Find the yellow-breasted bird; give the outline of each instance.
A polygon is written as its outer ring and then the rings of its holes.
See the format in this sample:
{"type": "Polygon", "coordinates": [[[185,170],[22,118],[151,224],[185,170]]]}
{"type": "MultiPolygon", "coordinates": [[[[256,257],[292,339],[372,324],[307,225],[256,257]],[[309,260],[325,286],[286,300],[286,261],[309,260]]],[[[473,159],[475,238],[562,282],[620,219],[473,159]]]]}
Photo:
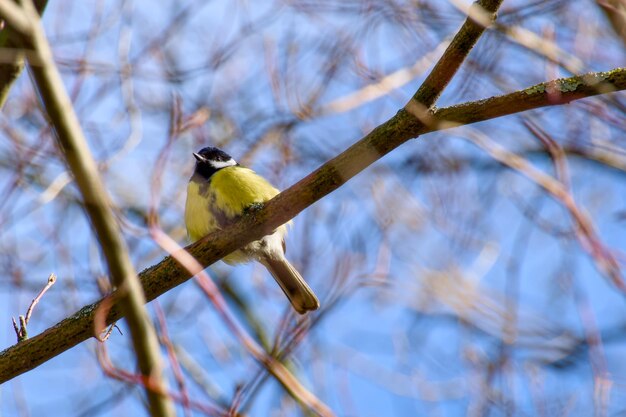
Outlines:
{"type": "MultiPolygon", "coordinates": [[[[222,228],[231,223],[244,214],[249,208],[269,200],[280,192],[268,182],[250,169],[239,165],[232,157],[218,148],[207,147],[193,154],[196,160],[195,169],[188,185],[185,212],[185,222],[190,240],[195,241],[214,231],[222,228]]],[[[301,314],[319,308],[319,302],[316,296],[299,273],[285,258],[285,236],[287,232],[287,225],[282,225],[271,234],[249,244],[225,257],[224,261],[230,265],[255,260],[264,265],[280,286],[296,311],[301,314]]]]}

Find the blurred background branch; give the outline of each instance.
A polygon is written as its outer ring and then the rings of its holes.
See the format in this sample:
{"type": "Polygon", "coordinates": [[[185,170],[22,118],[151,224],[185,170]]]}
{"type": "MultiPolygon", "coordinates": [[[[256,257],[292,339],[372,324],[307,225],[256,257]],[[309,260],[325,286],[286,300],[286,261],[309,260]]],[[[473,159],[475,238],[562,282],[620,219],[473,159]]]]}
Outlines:
{"type": "MultiPolygon", "coordinates": [[[[16,32],[6,29],[0,32],[0,48],[7,50],[12,50],[15,52],[9,60],[0,62],[0,109],[4,106],[13,82],[18,78],[22,71],[24,66],[24,58],[19,51],[19,47],[20,43],[19,36],[16,32]]],[[[47,0],[34,0],[33,2],[38,13],[41,17],[47,4],[47,0]]]]}
{"type": "MultiPolygon", "coordinates": [[[[620,413],[626,403],[621,396],[626,305],[606,271],[622,271],[626,262],[626,213],[623,196],[626,112],[623,89],[626,49],[619,25],[621,2],[548,0],[502,2],[495,25],[482,32],[494,15],[465,1],[309,0],[258,2],[241,1],[164,0],[157,6],[144,0],[59,0],[47,4],[42,20],[55,62],[85,136],[133,266],[139,269],[148,300],[160,298],[145,310],[157,325],[168,395],[179,415],[313,415],[313,408],[301,399],[311,395],[337,415],[508,415],[606,416],[620,413]],[[322,309],[304,320],[297,320],[285,304],[282,294],[263,270],[252,265],[225,267],[217,262],[208,271],[225,300],[217,309],[197,285],[179,285],[191,274],[169,257],[156,230],[183,246],[186,240],[182,214],[186,184],[193,168],[193,152],[207,145],[220,147],[283,189],[323,167],[265,208],[227,233],[189,249],[206,265],[231,247],[298,213],[288,239],[289,257],[321,298],[322,309]],[[436,108],[417,104],[398,113],[426,80],[441,75],[436,108]],[[264,362],[265,355],[285,367],[301,391],[292,390],[264,362]],[[439,56],[457,47],[459,55],[428,77],[439,56]],[[246,335],[245,344],[220,313],[226,310],[246,335]],[[366,136],[351,157],[325,164],[366,136]],[[462,26],[470,37],[456,36],[462,26]]],[[[13,81],[0,118],[0,265],[5,273],[0,278],[0,335],[5,347],[15,343],[11,321],[41,288],[40,277],[54,270],[59,280],[38,305],[27,330],[32,337],[0,353],[2,378],[20,374],[2,385],[1,414],[42,417],[52,410],[67,416],[142,415],[148,408],[144,390],[154,386],[137,368],[130,328],[124,319],[112,328],[105,345],[90,336],[121,316],[98,237],[93,232],[76,179],[68,168],[30,73],[13,81]]],[[[17,56],[35,60],[37,53],[3,46],[0,61],[13,65],[17,56]]],[[[6,23],[0,37],[12,34],[6,23]]],[[[18,8],[24,2],[1,2],[18,8]]]]}

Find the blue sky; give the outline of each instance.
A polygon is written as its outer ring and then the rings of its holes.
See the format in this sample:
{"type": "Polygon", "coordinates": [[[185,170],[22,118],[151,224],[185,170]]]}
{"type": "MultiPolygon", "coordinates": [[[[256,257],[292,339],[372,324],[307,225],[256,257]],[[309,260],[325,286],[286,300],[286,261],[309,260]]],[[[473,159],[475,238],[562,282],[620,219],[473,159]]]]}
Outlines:
{"type": "MultiPolygon", "coordinates": [[[[531,414],[587,415],[602,408],[595,377],[610,380],[605,416],[623,412],[623,297],[608,283],[575,239],[569,214],[534,183],[499,164],[467,140],[467,132],[457,128],[410,141],[298,216],[289,237],[287,254],[320,297],[323,310],[319,320],[291,356],[295,375],[340,416],[531,414]],[[505,318],[514,311],[519,315],[518,336],[512,345],[502,344],[505,318]],[[601,350],[571,349],[595,330],[605,339],[601,350]]],[[[193,167],[192,152],[206,145],[220,146],[284,190],[401,109],[425,76],[417,73],[404,86],[346,112],[320,116],[314,111],[397,70],[409,67],[458,30],[464,17],[446,2],[427,2],[417,11],[409,2],[202,2],[99,1],[50,3],[43,21],[94,156],[103,164],[103,177],[119,211],[132,258],[138,271],[159,261],[165,254],[149,237],[144,215],[156,203],[162,229],[182,244],[187,244],[183,221],[185,185],[193,167]],[[171,136],[171,114],[184,118],[208,108],[207,122],[171,136]],[[311,118],[298,117],[308,102],[314,112],[311,118]],[[158,193],[152,186],[155,177],[163,181],[158,193]],[[132,76],[121,70],[128,58],[132,76]],[[84,60],[87,70],[79,75],[76,70],[84,60]],[[155,163],[164,154],[164,166],[155,163]]],[[[0,165],[0,190],[10,190],[21,159],[23,179],[0,207],[0,259],[6,271],[0,281],[0,341],[5,348],[15,342],[9,318],[23,312],[51,271],[60,279],[36,309],[29,330],[35,335],[100,296],[95,280],[107,272],[72,183],[45,205],[43,192],[65,169],[35,102],[27,74],[14,87],[1,119],[0,147],[7,163],[0,165]]],[[[184,353],[186,383],[192,398],[211,404],[231,401],[238,387],[258,386],[258,393],[246,396],[245,409],[251,416],[298,415],[299,409],[271,377],[251,385],[264,372],[239,345],[192,281],[157,299],[165,312],[170,336],[184,353]],[[206,393],[200,379],[220,392],[206,393]]],[[[142,390],[105,377],[94,355],[96,342],[92,339],[0,387],[0,415],[126,415],[143,415],[142,390]]],[[[520,1],[505,1],[500,14],[502,24],[518,25],[554,42],[582,62],[584,71],[607,70],[624,64],[624,48],[592,1],[556,2],[533,8],[520,1]]],[[[438,103],[439,107],[517,90],[569,72],[492,31],[482,38],[438,103]]],[[[527,113],[562,146],[610,150],[616,157],[625,158],[623,93],[527,113]]],[[[624,260],[624,171],[572,155],[568,159],[574,196],[594,222],[601,240],[624,260]]],[[[218,263],[210,269],[217,280],[226,279],[249,306],[270,341],[284,330],[281,324],[288,309],[281,292],[260,265],[228,266],[218,263]]],[[[472,126],[552,176],[553,164],[516,115],[472,126]]],[[[133,371],[129,334],[123,322],[106,344],[115,365],[133,371]]],[[[243,312],[231,302],[232,311],[253,332],[243,312]]]]}

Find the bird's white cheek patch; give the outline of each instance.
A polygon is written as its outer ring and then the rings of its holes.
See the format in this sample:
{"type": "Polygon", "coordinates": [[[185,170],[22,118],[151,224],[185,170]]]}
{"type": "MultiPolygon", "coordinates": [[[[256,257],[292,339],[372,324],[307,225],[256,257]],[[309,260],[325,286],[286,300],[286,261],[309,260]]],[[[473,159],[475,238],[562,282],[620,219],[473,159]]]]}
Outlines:
{"type": "Polygon", "coordinates": [[[236,165],[237,164],[235,160],[231,158],[232,159],[230,159],[226,161],[209,161],[209,163],[213,168],[218,169],[236,165]]]}

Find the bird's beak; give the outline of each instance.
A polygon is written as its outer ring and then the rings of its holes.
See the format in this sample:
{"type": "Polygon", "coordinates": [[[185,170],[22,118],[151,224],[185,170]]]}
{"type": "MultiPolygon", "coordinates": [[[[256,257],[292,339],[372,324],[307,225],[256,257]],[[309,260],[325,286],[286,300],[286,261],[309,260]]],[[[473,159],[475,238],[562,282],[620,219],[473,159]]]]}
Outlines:
{"type": "Polygon", "coordinates": [[[202,162],[206,161],[205,160],[205,158],[203,158],[200,154],[194,152],[193,155],[197,161],[202,162]]]}

